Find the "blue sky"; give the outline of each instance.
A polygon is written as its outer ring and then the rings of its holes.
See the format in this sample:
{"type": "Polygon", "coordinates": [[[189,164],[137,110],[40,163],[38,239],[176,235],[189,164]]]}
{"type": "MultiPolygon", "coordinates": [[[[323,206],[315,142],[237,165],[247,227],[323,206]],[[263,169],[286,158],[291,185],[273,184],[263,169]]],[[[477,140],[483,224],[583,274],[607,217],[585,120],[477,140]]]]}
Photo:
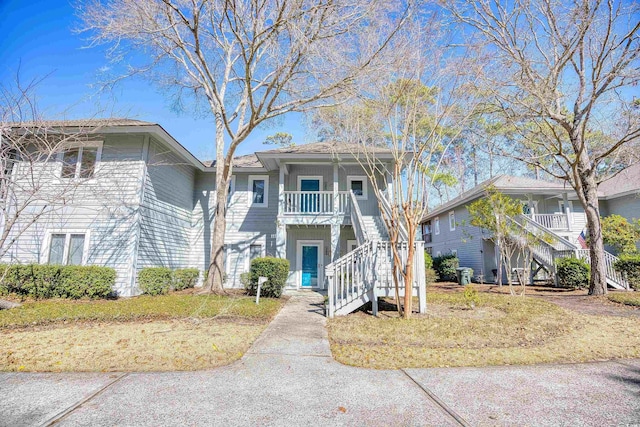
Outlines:
{"type": "MultiPolygon", "coordinates": [[[[214,128],[210,118],[192,118],[188,113],[178,114],[170,109],[170,100],[164,97],[153,85],[142,79],[130,80],[120,84],[113,92],[98,94],[95,86],[101,68],[108,64],[102,47],[87,49],[84,37],[73,32],[78,22],[69,0],[0,0],[0,83],[6,86],[12,85],[19,68],[19,75],[22,82],[43,78],[36,91],[38,103],[42,114],[48,119],[77,118],[100,116],[129,117],[158,123],[200,159],[212,159],[214,128]]],[[[302,123],[302,117],[292,114],[266,128],[257,129],[237,150],[237,155],[270,148],[262,143],[267,135],[280,131],[291,133],[296,143],[310,142],[302,123]]]]}

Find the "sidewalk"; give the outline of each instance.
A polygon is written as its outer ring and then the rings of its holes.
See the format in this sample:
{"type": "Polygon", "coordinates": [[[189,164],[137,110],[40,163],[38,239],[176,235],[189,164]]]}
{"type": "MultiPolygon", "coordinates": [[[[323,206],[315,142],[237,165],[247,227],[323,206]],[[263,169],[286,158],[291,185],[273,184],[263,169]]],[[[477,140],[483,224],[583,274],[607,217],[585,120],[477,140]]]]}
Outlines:
{"type": "Polygon", "coordinates": [[[342,366],[331,358],[322,311],[322,297],[316,294],[294,296],[240,361],[229,366],[209,371],[190,372],[110,374],[37,374],[7,373],[0,376],[0,425],[94,425],[287,425],[523,425],[614,425],[639,423],[640,417],[640,361],[609,362],[578,365],[550,365],[519,367],[390,370],[380,371],[342,366]]]}

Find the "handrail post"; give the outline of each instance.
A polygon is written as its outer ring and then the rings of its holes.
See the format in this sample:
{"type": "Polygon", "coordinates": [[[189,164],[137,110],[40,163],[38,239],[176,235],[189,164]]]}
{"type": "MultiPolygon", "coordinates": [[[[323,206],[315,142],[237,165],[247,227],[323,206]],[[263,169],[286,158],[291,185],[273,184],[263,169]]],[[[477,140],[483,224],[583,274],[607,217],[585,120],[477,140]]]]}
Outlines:
{"type": "Polygon", "coordinates": [[[328,293],[328,317],[333,318],[335,314],[335,295],[334,268],[330,268],[325,270],[325,277],[327,277],[328,283],[327,289],[328,293]]]}

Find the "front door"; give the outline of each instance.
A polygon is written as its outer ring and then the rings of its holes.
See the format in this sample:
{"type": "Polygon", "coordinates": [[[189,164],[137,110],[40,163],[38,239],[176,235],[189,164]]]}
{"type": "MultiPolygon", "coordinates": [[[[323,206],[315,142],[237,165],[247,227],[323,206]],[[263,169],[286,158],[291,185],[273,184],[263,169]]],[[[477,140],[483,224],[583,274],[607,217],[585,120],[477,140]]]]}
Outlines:
{"type": "Polygon", "coordinates": [[[298,260],[300,275],[300,288],[317,288],[322,286],[322,264],[323,246],[322,241],[298,241],[298,260]]]}
{"type": "Polygon", "coordinates": [[[306,213],[310,213],[319,212],[319,194],[308,194],[314,192],[320,192],[320,179],[310,178],[301,178],[300,181],[301,201],[301,211],[306,213]]]}

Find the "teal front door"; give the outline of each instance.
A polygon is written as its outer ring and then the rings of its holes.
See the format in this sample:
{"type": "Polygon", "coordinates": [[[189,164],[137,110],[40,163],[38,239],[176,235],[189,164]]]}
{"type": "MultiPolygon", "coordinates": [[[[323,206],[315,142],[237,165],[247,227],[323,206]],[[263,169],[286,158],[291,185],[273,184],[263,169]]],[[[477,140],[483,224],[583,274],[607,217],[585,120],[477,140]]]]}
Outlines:
{"type": "Polygon", "coordinates": [[[319,287],[319,247],[317,244],[301,244],[301,266],[302,274],[301,287],[319,287]]]}
{"type": "Polygon", "coordinates": [[[319,212],[319,194],[313,194],[313,192],[320,192],[320,179],[300,179],[300,191],[304,193],[301,194],[301,211],[306,213],[310,213],[319,212]]]}

